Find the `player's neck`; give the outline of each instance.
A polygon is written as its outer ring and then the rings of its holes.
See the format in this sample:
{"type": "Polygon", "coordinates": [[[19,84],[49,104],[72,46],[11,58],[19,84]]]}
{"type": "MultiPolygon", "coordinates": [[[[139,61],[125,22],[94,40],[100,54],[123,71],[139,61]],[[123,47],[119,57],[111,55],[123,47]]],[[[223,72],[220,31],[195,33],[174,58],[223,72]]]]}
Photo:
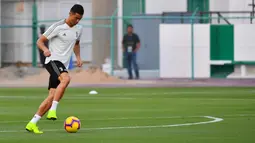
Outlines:
{"type": "Polygon", "coordinates": [[[73,26],[69,21],[69,19],[65,19],[65,23],[70,27],[74,27],[73,26]]]}

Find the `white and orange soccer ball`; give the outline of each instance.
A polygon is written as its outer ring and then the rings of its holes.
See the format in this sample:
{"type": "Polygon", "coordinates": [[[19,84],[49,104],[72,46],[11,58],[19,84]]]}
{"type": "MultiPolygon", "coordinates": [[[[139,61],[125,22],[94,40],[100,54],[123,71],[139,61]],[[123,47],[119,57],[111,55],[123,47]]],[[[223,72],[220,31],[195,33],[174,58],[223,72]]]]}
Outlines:
{"type": "Polygon", "coordinates": [[[68,117],[65,121],[64,124],[64,126],[65,130],[69,133],[75,133],[79,130],[81,126],[81,122],[80,121],[77,117],[73,116],[68,117]]]}

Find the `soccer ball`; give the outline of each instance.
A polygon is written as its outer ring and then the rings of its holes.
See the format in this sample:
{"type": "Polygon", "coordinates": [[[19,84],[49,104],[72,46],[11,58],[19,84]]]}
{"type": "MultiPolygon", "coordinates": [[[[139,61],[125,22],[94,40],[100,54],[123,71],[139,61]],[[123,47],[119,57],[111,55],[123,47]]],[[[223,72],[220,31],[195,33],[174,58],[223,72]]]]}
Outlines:
{"type": "Polygon", "coordinates": [[[64,125],[65,130],[69,133],[75,133],[79,130],[81,126],[81,122],[80,121],[77,117],[71,116],[69,117],[65,120],[64,125]]]}

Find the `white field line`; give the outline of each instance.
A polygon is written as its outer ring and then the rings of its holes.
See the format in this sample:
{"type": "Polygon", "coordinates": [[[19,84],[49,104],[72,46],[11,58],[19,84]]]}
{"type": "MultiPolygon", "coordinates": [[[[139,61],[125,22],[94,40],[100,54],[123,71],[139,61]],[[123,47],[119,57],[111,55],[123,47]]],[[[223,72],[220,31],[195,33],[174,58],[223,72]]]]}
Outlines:
{"type": "MultiPolygon", "coordinates": [[[[107,93],[98,93],[102,96],[92,95],[87,94],[89,93],[79,94],[78,94],[66,96],[63,98],[68,99],[98,99],[103,100],[101,99],[114,100],[127,100],[138,99],[135,97],[122,97],[125,96],[133,96],[137,95],[144,96],[143,98],[152,99],[152,97],[146,97],[147,94],[148,95],[188,95],[195,94],[199,95],[204,94],[226,94],[230,92],[226,91],[215,91],[211,92],[205,91],[194,91],[196,92],[190,91],[184,92],[180,91],[178,92],[174,91],[176,92],[163,92],[147,93],[143,92],[139,93],[111,93],[113,94],[107,93]]],[[[0,98],[5,99],[43,99],[47,97],[44,95],[30,96],[26,96],[8,95],[0,95],[0,98]]],[[[236,94],[254,94],[255,92],[254,90],[243,90],[245,91],[239,90],[241,91],[236,91],[233,93],[231,93],[231,95],[236,94]]],[[[207,99],[203,98],[203,100],[225,100],[220,98],[207,99]]],[[[225,99],[228,100],[247,100],[245,99],[225,99]]],[[[248,100],[252,100],[254,99],[250,99],[248,100]]],[[[164,98],[166,97],[161,97],[164,98]]]]}
{"type": "MultiPolygon", "coordinates": [[[[98,119],[100,118],[88,119],[79,119],[82,121],[104,121],[119,120],[134,120],[149,119],[173,119],[188,118],[201,118],[201,116],[185,116],[187,117],[181,116],[172,116],[168,117],[128,117],[112,118],[104,118],[98,119]]],[[[25,123],[29,121],[0,121],[0,124],[16,123],[25,123]]],[[[64,120],[55,120],[57,121],[53,121],[56,122],[64,122],[64,120]]],[[[40,120],[43,121],[49,121],[47,120],[40,120]]]]}
{"type": "MultiPolygon", "coordinates": [[[[152,119],[178,119],[185,118],[183,119],[188,118],[197,118],[206,117],[204,116],[169,116],[165,117],[161,116],[163,117],[127,117],[111,118],[99,118],[83,119],[79,119],[82,121],[106,121],[123,120],[135,120],[152,119]]],[[[231,114],[229,115],[218,115],[216,116],[225,117],[254,117],[255,115],[255,114],[231,114]]],[[[23,123],[27,123],[28,121],[29,120],[23,121],[1,121],[0,119],[0,124],[23,123]]],[[[43,119],[39,122],[49,122],[49,121],[45,119],[45,120],[43,119]]],[[[53,121],[56,122],[64,122],[64,120],[55,120],[57,121],[53,121]]]]}
{"type": "MultiPolygon", "coordinates": [[[[196,125],[207,124],[219,122],[224,121],[222,120],[224,119],[215,117],[209,116],[200,116],[208,119],[212,119],[213,120],[202,122],[188,123],[180,124],[176,124],[162,125],[146,126],[127,126],[113,127],[109,127],[93,128],[85,128],[80,130],[83,130],[89,131],[96,130],[109,130],[126,129],[137,129],[154,128],[167,128],[172,127],[189,126],[196,125]]],[[[23,130],[0,130],[0,133],[9,133],[22,132],[26,132],[23,130]]],[[[47,131],[47,129],[43,131],[50,132],[51,132],[63,130],[64,129],[48,129],[47,131]]]]}
{"type": "MultiPolygon", "coordinates": [[[[116,93],[97,93],[100,95],[107,96],[121,96],[125,95],[129,96],[136,95],[168,95],[177,95],[181,94],[182,95],[199,94],[227,94],[230,92],[228,91],[196,91],[176,91],[172,92],[147,92],[149,93],[143,92],[131,92],[125,93],[127,92],[121,93],[122,92],[116,93]]],[[[254,94],[255,92],[255,90],[238,90],[232,93],[231,94],[231,95],[236,94],[243,94],[241,93],[250,94],[254,94]]],[[[85,94],[75,94],[75,96],[83,96],[81,97],[87,96],[91,97],[92,96],[98,96],[96,95],[90,95],[87,93],[83,93],[85,94]]],[[[1,97],[7,97],[12,96],[16,97],[15,95],[11,95],[5,96],[0,94],[1,97]]],[[[31,97],[29,96],[19,96],[22,97],[31,97]]],[[[36,97],[38,96],[34,96],[32,97],[36,97]]],[[[72,96],[74,95],[69,95],[72,96]]],[[[19,97],[18,95],[17,97],[19,97]]]]}

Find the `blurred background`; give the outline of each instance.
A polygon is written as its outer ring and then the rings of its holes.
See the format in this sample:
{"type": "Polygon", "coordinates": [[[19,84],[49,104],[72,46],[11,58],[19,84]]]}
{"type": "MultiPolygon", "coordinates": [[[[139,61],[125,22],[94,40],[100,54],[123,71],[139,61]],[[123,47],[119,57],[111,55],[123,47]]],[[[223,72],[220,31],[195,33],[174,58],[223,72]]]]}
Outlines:
{"type": "MultiPolygon", "coordinates": [[[[141,79],[176,78],[255,78],[255,57],[253,56],[255,52],[255,45],[253,41],[255,32],[253,25],[254,7],[254,0],[53,0],[0,0],[0,56],[1,78],[7,77],[15,79],[22,76],[39,74],[43,70],[40,61],[40,56],[38,48],[36,46],[36,41],[40,35],[53,23],[63,18],[67,18],[70,8],[76,3],[82,4],[85,10],[83,20],[79,23],[84,26],[81,42],[81,54],[84,64],[84,69],[88,69],[92,67],[99,67],[103,73],[119,78],[127,78],[126,63],[122,50],[122,37],[126,32],[127,24],[132,24],[134,28],[134,32],[137,33],[141,40],[141,47],[138,53],[137,60],[140,70],[141,79]]],[[[73,54],[70,70],[76,69],[75,64],[76,60],[73,54]]]]}

